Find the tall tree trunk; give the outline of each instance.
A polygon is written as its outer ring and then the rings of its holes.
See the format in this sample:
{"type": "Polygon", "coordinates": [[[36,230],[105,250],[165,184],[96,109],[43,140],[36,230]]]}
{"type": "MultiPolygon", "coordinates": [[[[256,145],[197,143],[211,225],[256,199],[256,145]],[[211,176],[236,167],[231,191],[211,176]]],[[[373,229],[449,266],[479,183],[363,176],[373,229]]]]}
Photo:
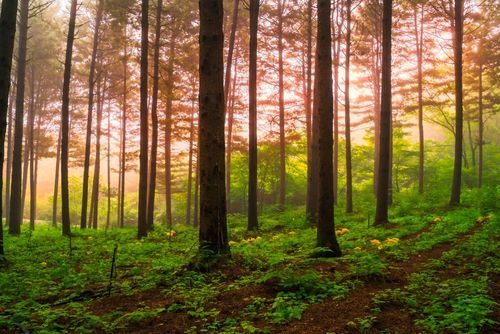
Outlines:
{"type": "MultiPolygon", "coordinates": [[[[479,61],[479,89],[478,96],[479,94],[478,105],[478,124],[479,130],[478,137],[478,167],[477,186],[481,189],[483,182],[483,154],[484,132],[483,107],[483,68],[482,55],[480,52],[479,61]]],[[[481,40],[479,50],[482,51],[482,42],[481,40]]]]}
{"type": "Polygon", "coordinates": [[[169,55],[169,59],[167,67],[167,91],[166,106],[165,145],[165,187],[166,209],[166,214],[167,226],[171,227],[173,225],[172,212],[172,199],[171,176],[171,147],[172,125],[173,99],[174,89],[173,78],[175,50],[175,38],[174,31],[172,31],[171,35],[169,55]]]}
{"type": "Polygon", "coordinates": [[[13,235],[19,235],[22,221],[21,203],[22,195],[21,181],[22,161],[23,120],[24,112],[25,83],[26,69],[27,36],[28,32],[29,0],[22,0],[20,4],[19,37],[18,47],[19,49],[18,55],[17,76],[16,109],[13,160],[12,173],[10,218],[9,233],[13,235]]]}
{"type": "Polygon", "coordinates": [[[450,202],[450,206],[456,206],[460,204],[461,181],[462,171],[463,138],[463,116],[462,65],[463,33],[463,4],[462,0],[455,0],[455,18],[454,45],[455,75],[456,119],[454,169],[451,195],[450,202]]]}
{"type": "Polygon", "coordinates": [[[305,109],[306,113],[306,129],[307,151],[307,187],[306,210],[307,217],[311,224],[315,225],[314,221],[316,202],[314,193],[315,191],[315,185],[313,173],[313,156],[312,151],[313,147],[312,138],[312,112],[311,108],[312,100],[312,29],[313,21],[312,23],[313,0],[308,0],[307,5],[307,68],[306,101],[306,105],[305,109]]]}
{"type": "Polygon", "coordinates": [[[380,148],[377,198],[376,215],[374,225],[380,225],[388,223],[389,191],[389,185],[391,138],[391,119],[392,107],[391,72],[392,50],[392,0],[383,0],[383,31],[382,64],[382,85],[381,104],[380,127],[380,148]]]}
{"type": "Polygon", "coordinates": [[[250,34],[249,57],[249,178],[248,211],[248,230],[254,230],[258,229],[257,210],[257,36],[258,30],[259,0],[250,0],[250,34]]]}
{"type": "MultiPolygon", "coordinates": [[[[34,230],[35,226],[35,222],[36,198],[36,191],[34,179],[35,168],[34,164],[35,160],[34,142],[35,120],[35,109],[37,109],[35,106],[35,99],[33,105],[30,111],[28,119],[28,134],[29,132],[28,140],[28,144],[25,149],[25,150],[29,152],[29,163],[30,205],[30,213],[29,217],[30,223],[30,229],[34,230]]],[[[31,73],[32,89],[34,92],[35,84],[35,68],[33,62],[31,65],[31,73]]],[[[39,94],[38,92],[36,100],[38,103],[39,99],[39,94]]],[[[37,89],[40,90],[40,87],[37,89]]]]}
{"type": "Polygon", "coordinates": [[[282,210],[284,209],[286,196],[286,153],[285,130],[285,112],[284,89],[284,84],[283,39],[283,13],[284,9],[283,4],[283,0],[278,0],[278,54],[279,96],[279,112],[280,144],[280,176],[279,199],[279,205],[282,210]]]}
{"type": "Polygon", "coordinates": [[[199,147],[200,147],[199,143],[199,139],[198,138],[197,150],[196,171],[195,184],[194,205],[193,227],[198,228],[199,224],[199,196],[200,184],[199,186],[200,180],[200,164],[199,147]]]}
{"type": "MultiPolygon", "coordinates": [[[[41,116],[39,113],[37,119],[36,131],[32,131],[32,139],[30,145],[31,146],[30,151],[30,227],[33,231],[35,228],[36,217],[37,211],[37,182],[38,164],[39,156],[40,136],[41,120],[41,116]],[[36,144],[35,141],[35,134],[36,136],[36,144]]],[[[33,118],[33,124],[34,122],[34,115],[33,118]]]]}
{"type": "Polygon", "coordinates": [[[81,217],[80,225],[82,229],[87,228],[87,212],[89,180],[90,159],[91,149],[92,121],[93,117],[94,97],[96,61],[99,43],[99,37],[100,29],[103,13],[103,7],[104,3],[103,0],[97,0],[97,11],[95,19],[92,54],[91,59],[88,84],[89,88],[88,98],[87,119],[84,165],[82,198],[81,217]]]}
{"type": "MultiPolygon", "coordinates": [[[[5,156],[4,149],[8,103],[11,80],[12,59],[13,53],[16,28],[17,7],[18,3],[17,0],[12,0],[10,1],[2,1],[0,15],[0,45],[3,45],[0,49],[0,170],[3,171],[4,157],[5,156]]],[[[3,224],[0,224],[0,255],[4,256],[3,229],[3,224]]],[[[0,173],[0,196],[3,189],[3,173],[0,173]]],[[[0,218],[1,214],[2,208],[0,202],[0,218]]]]}
{"type": "Polygon", "coordinates": [[[148,232],[147,215],[148,165],[148,31],[149,21],[148,17],[149,13],[149,0],[142,0],[141,15],[141,48],[140,81],[140,146],[139,187],[138,210],[138,238],[146,237],[148,232]]]}
{"type": "Polygon", "coordinates": [[[352,186],[352,165],[351,142],[350,117],[350,68],[351,46],[351,20],[352,2],[351,0],[347,0],[346,9],[346,25],[347,23],[346,33],[345,76],[345,126],[346,148],[346,213],[353,213],[352,186]]]}
{"type": "Polygon", "coordinates": [[[158,137],[158,116],[157,112],[158,104],[159,74],[159,60],[160,46],[161,24],[161,19],[163,4],[163,0],[158,0],[157,4],[156,21],[156,30],[154,47],[153,70],[153,86],[152,99],[151,120],[152,126],[151,149],[151,153],[149,171],[148,194],[147,221],[149,231],[153,230],[154,224],[155,199],[156,191],[156,167],[157,159],[158,137]]]}
{"type": "Polygon", "coordinates": [[[192,181],[193,159],[193,151],[194,133],[195,129],[194,125],[195,109],[195,101],[193,96],[191,119],[190,122],[190,132],[189,147],[188,170],[188,181],[187,198],[186,221],[186,225],[191,225],[191,212],[192,208],[191,204],[192,194],[192,181]]]}
{"type": "Polygon", "coordinates": [[[238,20],[238,14],[239,0],[233,0],[233,14],[232,18],[231,31],[229,40],[229,44],[227,60],[226,66],[225,77],[224,90],[225,106],[227,110],[228,105],[228,101],[230,86],[233,57],[238,20]]]}
{"type": "Polygon", "coordinates": [[[334,206],[338,206],[338,181],[339,159],[339,73],[340,61],[341,31],[343,23],[343,15],[340,23],[339,21],[339,17],[342,10],[342,4],[338,4],[336,10],[336,20],[337,34],[336,39],[334,42],[334,48],[335,52],[334,57],[334,101],[334,130],[333,165],[334,170],[333,179],[334,206]]]}
{"type": "Polygon", "coordinates": [[[77,6],[77,0],[72,0],[71,3],[69,27],[68,31],[64,72],[64,78],[62,102],[61,125],[62,129],[61,146],[61,185],[62,207],[62,219],[63,235],[69,236],[71,233],[71,228],[69,206],[69,182],[68,178],[69,150],[69,116],[70,88],[71,74],[72,58],[75,29],[77,6]]]}
{"type": "Polygon", "coordinates": [[[122,113],[121,144],[121,151],[120,168],[121,172],[120,179],[119,202],[118,210],[119,212],[119,219],[118,224],[122,229],[124,226],[124,211],[125,189],[126,163],[126,141],[127,119],[127,105],[128,85],[127,87],[128,79],[128,59],[127,36],[127,27],[125,24],[124,33],[124,46],[123,69],[123,90],[122,113]]]}
{"type": "Polygon", "coordinates": [[[224,143],[225,133],[224,125],[225,121],[223,75],[223,33],[222,29],[223,19],[223,0],[205,0],[199,2],[200,18],[200,114],[199,120],[200,142],[200,231],[199,235],[200,249],[209,250],[215,253],[225,253],[229,252],[227,232],[225,186],[225,147],[224,143]]]}
{"type": "Polygon", "coordinates": [[[111,112],[111,99],[108,99],[108,105],[107,134],[107,211],[106,226],[106,230],[110,229],[111,209],[111,133],[110,135],[111,128],[110,124],[111,112]]]}
{"type": "Polygon", "coordinates": [[[62,134],[61,127],[59,127],[58,139],[57,140],[56,163],[55,175],[54,186],[53,196],[52,215],[52,223],[53,227],[57,227],[57,210],[58,202],[59,180],[60,163],[61,153],[61,138],[62,134]]]}
{"type": "Polygon", "coordinates": [[[101,142],[102,116],[106,85],[106,79],[104,79],[104,83],[101,90],[101,84],[102,78],[100,78],[97,83],[97,108],[96,131],[95,159],[92,188],[91,199],[91,204],[89,222],[89,227],[96,229],[98,228],[99,212],[99,185],[100,173],[101,151],[101,142]]]}
{"type": "Polygon", "coordinates": [[[230,213],[230,208],[231,200],[230,196],[231,190],[231,173],[232,151],[232,140],[233,136],[234,116],[236,97],[236,93],[238,73],[238,54],[235,58],[234,69],[234,75],[232,83],[231,96],[231,100],[230,104],[228,108],[228,116],[227,127],[228,135],[227,133],[226,152],[226,189],[227,209],[230,213]]]}
{"type": "Polygon", "coordinates": [[[318,25],[316,54],[317,82],[322,83],[315,86],[315,97],[317,100],[315,104],[319,120],[318,146],[319,158],[319,193],[317,235],[317,246],[329,248],[332,251],[323,255],[332,256],[341,256],[340,248],[336,239],[334,222],[333,181],[333,113],[332,78],[332,56],[331,51],[332,43],[331,17],[331,4],[330,0],[318,0],[318,25]]]}
{"type": "Polygon", "coordinates": [[[423,119],[423,27],[424,5],[422,3],[420,11],[420,23],[418,17],[419,12],[418,5],[415,8],[414,15],[416,48],[417,54],[418,88],[418,118],[419,140],[419,172],[418,176],[419,182],[419,193],[424,193],[424,145],[425,143],[423,119]]]}
{"type": "Polygon", "coordinates": [[[11,225],[10,224],[10,191],[11,185],[12,163],[12,152],[13,140],[12,136],[13,124],[13,107],[15,102],[14,93],[14,89],[11,89],[11,92],[9,100],[8,119],[8,132],[7,157],[6,176],[5,197],[4,214],[6,221],[7,226],[11,225]]]}

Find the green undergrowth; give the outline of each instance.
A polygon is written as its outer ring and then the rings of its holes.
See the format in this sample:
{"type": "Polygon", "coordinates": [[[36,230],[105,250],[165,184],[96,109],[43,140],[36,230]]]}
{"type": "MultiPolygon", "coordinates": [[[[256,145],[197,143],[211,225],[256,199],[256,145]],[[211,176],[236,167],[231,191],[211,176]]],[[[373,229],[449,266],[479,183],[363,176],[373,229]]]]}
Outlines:
{"type": "MultiPolygon", "coordinates": [[[[265,331],[256,324],[262,319],[270,324],[278,325],[294,319],[300,319],[307,308],[328,298],[342,300],[352,289],[361,287],[365,279],[375,276],[385,276],[392,264],[451,240],[471,229],[482,212],[478,209],[463,208],[441,214],[419,213],[392,218],[389,228],[375,228],[370,225],[370,216],[359,212],[349,216],[336,212],[336,228],[344,257],[331,259],[316,259],[311,256],[315,251],[316,230],[308,225],[302,209],[291,209],[284,212],[267,212],[260,217],[261,230],[257,232],[246,232],[246,217],[235,215],[229,216],[231,256],[229,261],[210,271],[192,271],[188,265],[197,252],[197,230],[177,224],[172,231],[159,226],[145,239],[137,241],[135,229],[105,231],[95,230],[76,231],[71,239],[60,236],[60,231],[40,224],[32,233],[24,227],[20,237],[6,237],[8,265],[0,270],[0,329],[24,329],[39,333],[67,332],[72,333],[93,333],[97,328],[107,333],[141,324],[169,312],[183,312],[197,325],[185,331],[199,332],[203,330],[224,333],[265,331]],[[132,311],[117,303],[116,308],[103,314],[94,312],[93,305],[102,299],[106,300],[110,287],[112,296],[124,296],[137,294],[155,289],[164,303],[152,303],[146,299],[132,311]],[[241,296],[245,304],[230,317],[222,318],[215,304],[219,296],[254,286],[259,287],[263,294],[241,296]],[[110,282],[109,276],[115,247],[117,247],[116,270],[110,282]],[[429,226],[427,233],[418,232],[429,226]]],[[[474,290],[476,295],[483,293],[488,281],[484,278],[475,280],[476,284],[483,284],[475,290],[461,280],[451,283],[451,290],[474,290]]],[[[475,252],[483,255],[486,248],[469,243],[462,245],[464,258],[475,252]]],[[[423,321],[427,321],[429,309],[418,308],[429,301],[421,301],[413,309],[423,321]]],[[[433,325],[425,328],[442,328],[448,324],[442,318],[433,325]]],[[[484,232],[498,220],[492,219],[480,233],[484,232]]],[[[478,300],[479,306],[491,307],[486,300],[478,300]]],[[[498,263],[491,260],[487,267],[498,268],[498,263]]],[[[419,281],[415,275],[415,292],[419,281]]],[[[478,245],[486,242],[482,239],[477,239],[478,245]]]]}

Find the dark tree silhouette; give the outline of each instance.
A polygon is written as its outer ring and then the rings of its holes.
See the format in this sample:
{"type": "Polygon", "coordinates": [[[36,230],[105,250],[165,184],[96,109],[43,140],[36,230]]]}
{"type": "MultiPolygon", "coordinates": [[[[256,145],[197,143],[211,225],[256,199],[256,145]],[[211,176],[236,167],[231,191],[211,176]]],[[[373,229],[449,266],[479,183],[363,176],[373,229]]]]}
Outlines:
{"type": "MultiPolygon", "coordinates": [[[[18,2],[17,0],[13,0],[9,1],[2,1],[0,21],[0,45],[3,45],[0,49],[0,170],[3,170],[4,160],[4,146],[6,130],[6,123],[10,86],[11,88],[11,78],[12,60],[16,27],[17,8],[18,2]]],[[[0,226],[0,255],[4,256],[3,231],[3,222],[0,226]]],[[[0,173],[0,198],[2,198],[3,184],[3,173],[0,173]]],[[[2,207],[0,202],[0,217],[2,217],[2,207]]]]}
{"type": "Polygon", "coordinates": [[[147,217],[147,202],[148,180],[148,50],[149,0],[142,0],[141,15],[141,49],[140,72],[140,146],[139,187],[138,210],[138,238],[146,237],[148,232],[147,217]]]}
{"type": "Polygon", "coordinates": [[[318,127],[319,131],[318,136],[319,170],[319,198],[318,209],[317,242],[318,247],[330,248],[331,252],[322,253],[325,255],[332,256],[341,256],[340,248],[335,235],[334,219],[333,178],[333,101],[332,78],[332,51],[331,8],[331,4],[330,0],[317,0],[318,12],[318,22],[316,54],[317,84],[315,87],[315,96],[316,100],[315,107],[319,122],[318,127]]]}
{"type": "Polygon", "coordinates": [[[392,24],[392,0],[384,0],[383,5],[383,29],[382,52],[382,77],[381,100],[380,125],[380,139],[379,162],[379,167],[377,193],[377,200],[376,215],[374,224],[379,225],[388,223],[389,189],[389,185],[391,138],[391,116],[392,108],[391,103],[392,99],[391,80],[392,40],[391,42],[392,24]]]}
{"type": "Polygon", "coordinates": [[[199,93],[200,114],[199,118],[200,190],[200,231],[199,235],[200,249],[218,253],[229,253],[227,233],[225,186],[225,148],[224,143],[225,131],[224,127],[225,119],[224,105],[223,32],[223,0],[200,0],[199,4],[200,18],[200,33],[199,40],[200,44],[199,67],[200,82],[199,93]]]}

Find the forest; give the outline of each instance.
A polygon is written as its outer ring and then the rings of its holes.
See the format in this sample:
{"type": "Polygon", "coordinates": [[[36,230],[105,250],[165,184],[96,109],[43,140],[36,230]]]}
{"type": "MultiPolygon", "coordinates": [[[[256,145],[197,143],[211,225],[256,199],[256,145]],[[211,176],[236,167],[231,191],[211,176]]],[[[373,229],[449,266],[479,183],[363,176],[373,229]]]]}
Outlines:
{"type": "Polygon", "coordinates": [[[496,0],[0,0],[0,333],[500,333],[500,2],[496,0]]]}

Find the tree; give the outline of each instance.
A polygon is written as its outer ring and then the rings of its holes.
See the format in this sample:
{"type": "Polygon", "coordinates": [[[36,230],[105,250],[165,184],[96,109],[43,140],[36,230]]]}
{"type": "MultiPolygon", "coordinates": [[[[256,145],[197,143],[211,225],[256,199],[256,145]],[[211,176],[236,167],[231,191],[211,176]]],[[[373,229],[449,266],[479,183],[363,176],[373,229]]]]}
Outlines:
{"type": "Polygon", "coordinates": [[[69,205],[69,173],[68,169],[69,159],[69,109],[71,72],[73,48],[75,33],[76,18],[77,10],[77,0],[71,0],[70,16],[66,47],[66,51],[64,69],[64,76],[62,100],[61,125],[61,187],[62,209],[62,227],[63,235],[69,236],[71,233],[70,214],[69,205]]]}
{"type": "Polygon", "coordinates": [[[27,50],[29,6],[29,0],[21,0],[20,5],[19,36],[18,48],[17,77],[16,110],[15,121],[15,129],[13,155],[11,187],[11,200],[9,233],[13,235],[19,235],[23,216],[22,209],[22,190],[21,185],[23,138],[23,125],[26,72],[27,50]]]}
{"type": "Polygon", "coordinates": [[[259,0],[250,0],[250,34],[249,57],[249,175],[248,198],[248,230],[254,230],[258,229],[257,210],[257,38],[258,26],[259,6],[260,8],[259,0]]]}
{"type": "Polygon", "coordinates": [[[160,46],[161,24],[161,19],[163,4],[163,0],[158,0],[157,4],[156,21],[156,30],[154,47],[153,70],[153,91],[151,111],[152,128],[151,147],[151,153],[149,171],[149,180],[147,210],[147,223],[149,230],[152,230],[154,225],[154,211],[156,188],[156,167],[157,159],[158,137],[158,117],[157,110],[158,106],[159,74],[159,60],[160,46]]]}
{"type": "Polygon", "coordinates": [[[377,192],[377,200],[376,215],[374,225],[380,225],[388,223],[389,187],[391,132],[391,113],[392,108],[391,103],[392,99],[391,82],[392,40],[391,42],[392,22],[392,0],[384,0],[383,5],[383,30],[382,53],[382,74],[380,128],[380,148],[378,181],[377,192]]]}
{"type": "Polygon", "coordinates": [[[424,188],[424,142],[425,138],[424,135],[423,112],[423,41],[424,27],[423,29],[424,15],[424,11],[425,3],[419,4],[415,4],[414,13],[415,40],[417,56],[417,69],[418,91],[418,119],[419,141],[419,192],[423,194],[424,188]]]}
{"type": "Polygon", "coordinates": [[[97,11],[95,19],[93,42],[92,53],[89,72],[89,78],[88,82],[89,90],[88,98],[87,121],[84,164],[83,185],[82,199],[81,218],[81,227],[82,229],[86,228],[87,224],[88,183],[89,181],[90,157],[91,145],[92,121],[92,113],[94,105],[95,70],[96,66],[96,61],[99,43],[99,34],[103,13],[104,5],[103,0],[97,0],[97,11]]]}
{"type": "Polygon", "coordinates": [[[199,238],[201,250],[208,250],[217,254],[229,252],[227,232],[225,186],[224,122],[225,118],[224,106],[223,67],[223,0],[200,0],[199,4],[200,22],[200,53],[199,64],[200,84],[199,91],[200,115],[199,119],[200,189],[200,231],[199,238]]]}
{"type": "MultiPolygon", "coordinates": [[[[0,21],[0,45],[3,45],[0,49],[0,170],[3,171],[4,159],[4,146],[6,130],[6,123],[9,95],[11,80],[12,59],[16,27],[17,8],[18,2],[17,0],[13,0],[11,1],[2,1],[0,21]]],[[[4,256],[3,233],[3,222],[0,226],[0,256],[4,256]]],[[[2,198],[3,184],[3,173],[0,173],[0,198],[2,198]]],[[[0,217],[2,217],[2,207],[0,202],[0,217]]]]}
{"type": "Polygon", "coordinates": [[[280,175],[279,198],[279,204],[281,209],[284,210],[286,195],[286,153],[285,130],[285,112],[284,89],[283,47],[283,32],[284,10],[284,0],[278,0],[278,30],[277,34],[278,42],[278,55],[279,97],[279,115],[280,159],[280,175]]]}
{"type": "Polygon", "coordinates": [[[330,0],[318,0],[318,22],[316,56],[317,82],[314,95],[317,100],[315,106],[319,121],[318,128],[319,178],[318,176],[319,186],[318,220],[317,229],[317,243],[318,247],[325,247],[330,249],[329,256],[341,256],[340,248],[336,239],[334,221],[334,214],[333,209],[334,205],[333,192],[333,115],[332,62],[331,13],[331,5],[330,0]]]}
{"type": "Polygon", "coordinates": [[[450,205],[455,206],[460,204],[461,181],[462,175],[463,136],[463,116],[462,65],[463,33],[463,4],[462,0],[455,0],[455,9],[454,36],[454,53],[455,85],[455,123],[455,144],[454,167],[450,205]]]}
{"type": "Polygon", "coordinates": [[[352,190],[352,159],[351,146],[350,101],[350,69],[351,47],[351,26],[352,4],[352,0],[347,0],[346,5],[346,40],[345,63],[345,128],[346,150],[346,213],[352,213],[353,209],[352,190]]]}
{"type": "Polygon", "coordinates": [[[140,70],[140,154],[139,187],[138,210],[138,238],[146,237],[148,232],[147,215],[148,168],[148,50],[149,0],[142,0],[141,13],[141,47],[140,70]]]}

